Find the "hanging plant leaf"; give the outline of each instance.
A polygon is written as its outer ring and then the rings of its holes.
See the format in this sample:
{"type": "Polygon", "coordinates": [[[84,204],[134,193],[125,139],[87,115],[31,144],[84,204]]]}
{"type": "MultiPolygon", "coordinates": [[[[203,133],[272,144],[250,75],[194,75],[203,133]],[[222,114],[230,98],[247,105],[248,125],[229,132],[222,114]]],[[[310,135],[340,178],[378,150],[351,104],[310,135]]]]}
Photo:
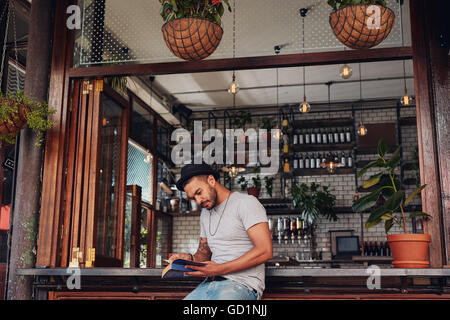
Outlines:
{"type": "Polygon", "coordinates": [[[367,180],[363,182],[363,188],[367,189],[368,188],[372,187],[372,186],[377,184],[380,180],[380,179],[384,173],[384,172],[377,174],[372,176],[367,180]]]}

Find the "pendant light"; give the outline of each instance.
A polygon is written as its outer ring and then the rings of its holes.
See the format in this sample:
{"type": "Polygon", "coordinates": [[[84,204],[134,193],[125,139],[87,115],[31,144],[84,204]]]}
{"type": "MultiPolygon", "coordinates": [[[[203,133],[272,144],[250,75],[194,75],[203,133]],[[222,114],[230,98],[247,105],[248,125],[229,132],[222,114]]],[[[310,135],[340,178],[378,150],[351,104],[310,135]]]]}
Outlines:
{"type": "MultiPolygon", "coordinates": [[[[299,106],[299,111],[302,113],[307,113],[309,112],[311,108],[309,103],[307,102],[306,97],[306,92],[305,73],[305,66],[303,66],[303,101],[299,106]]],[[[299,11],[302,17],[302,45],[303,49],[302,50],[304,54],[304,42],[305,34],[304,36],[305,25],[304,21],[306,16],[307,10],[303,9],[299,11]]]]}
{"type": "MultiPolygon", "coordinates": [[[[351,67],[346,64],[344,64],[340,69],[340,77],[343,79],[349,79],[352,75],[353,71],[351,67]]],[[[344,51],[346,51],[346,47],[344,45],[344,51]]]]}
{"type": "MultiPolygon", "coordinates": [[[[230,85],[229,86],[228,92],[231,94],[235,95],[236,94],[239,92],[240,88],[236,81],[236,77],[235,70],[233,70],[232,81],[230,85]]],[[[236,33],[235,11],[236,11],[235,1],[234,0],[233,9],[234,7],[233,12],[233,62],[235,58],[236,47],[235,43],[236,33]]]]}
{"type": "Polygon", "coordinates": [[[349,79],[352,75],[352,68],[346,64],[340,68],[340,77],[343,79],[349,79]]]}
{"type": "MultiPolygon", "coordinates": [[[[409,96],[407,90],[406,79],[405,60],[403,60],[403,64],[404,84],[404,93],[402,97],[400,99],[400,104],[403,106],[408,106],[412,104],[413,103],[413,99],[412,96],[409,96]]],[[[400,13],[400,26],[403,26],[402,15],[402,4],[401,2],[399,7],[400,13]]],[[[402,27],[401,32],[402,48],[404,45],[404,38],[403,33],[403,29],[402,27]]]]}
{"type": "MultiPolygon", "coordinates": [[[[361,118],[357,133],[359,136],[363,136],[367,135],[368,131],[363,122],[363,111],[361,111],[361,118]]],[[[360,86],[360,93],[361,109],[363,109],[362,100],[362,80],[361,69],[361,65],[359,62],[359,72],[360,82],[359,80],[360,86]]]]}
{"type": "Polygon", "coordinates": [[[246,170],[242,167],[239,167],[233,164],[234,165],[230,165],[232,166],[222,168],[222,171],[226,172],[232,178],[238,177],[237,176],[238,174],[246,170]]]}
{"type": "MultiPolygon", "coordinates": [[[[279,92],[278,85],[279,87],[278,72],[278,67],[276,70],[276,98],[277,110],[279,113],[279,92]]],[[[277,129],[276,133],[274,134],[274,138],[280,140],[281,138],[281,132],[279,122],[279,115],[278,118],[277,124],[275,129],[277,129]]]]}
{"type": "Polygon", "coordinates": [[[412,104],[413,100],[413,98],[412,97],[408,95],[406,81],[405,61],[406,60],[403,60],[403,64],[404,82],[404,95],[401,97],[400,102],[402,106],[408,106],[412,104]]]}
{"type": "MultiPolygon", "coordinates": [[[[340,162],[336,161],[334,157],[329,152],[325,159],[325,162],[320,163],[320,166],[326,168],[329,173],[332,174],[335,172],[336,168],[342,165],[340,162]]],[[[330,92],[330,88],[332,84],[332,82],[331,81],[326,84],[328,87],[328,103],[329,117],[331,113],[330,92]]]]}

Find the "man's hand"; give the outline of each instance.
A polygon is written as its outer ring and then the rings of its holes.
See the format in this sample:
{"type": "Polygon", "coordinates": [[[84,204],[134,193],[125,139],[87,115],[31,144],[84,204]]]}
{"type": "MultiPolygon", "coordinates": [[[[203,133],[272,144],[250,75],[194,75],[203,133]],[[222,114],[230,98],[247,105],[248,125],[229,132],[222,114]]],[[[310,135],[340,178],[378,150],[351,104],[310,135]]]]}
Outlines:
{"type": "Polygon", "coordinates": [[[192,261],[192,256],[190,254],[184,253],[169,253],[169,260],[172,261],[176,260],[177,259],[182,259],[190,261],[192,261]]]}
{"type": "Polygon", "coordinates": [[[205,277],[221,275],[223,274],[223,271],[222,264],[219,264],[212,261],[207,261],[203,262],[206,266],[195,266],[187,265],[184,267],[188,268],[193,269],[198,271],[190,272],[185,272],[186,275],[195,276],[205,277]]]}

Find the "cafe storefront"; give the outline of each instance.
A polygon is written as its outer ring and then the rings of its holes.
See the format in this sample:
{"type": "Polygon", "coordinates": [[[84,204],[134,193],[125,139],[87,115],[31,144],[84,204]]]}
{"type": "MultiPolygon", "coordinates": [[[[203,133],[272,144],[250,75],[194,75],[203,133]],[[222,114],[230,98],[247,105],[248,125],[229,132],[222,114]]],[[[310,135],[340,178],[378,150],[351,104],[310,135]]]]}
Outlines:
{"type": "Polygon", "coordinates": [[[203,129],[280,129],[279,150],[274,173],[264,173],[260,162],[248,164],[235,176],[231,165],[215,164],[222,184],[233,191],[248,192],[250,187],[256,187],[269,219],[275,256],[266,265],[266,289],[263,299],[390,299],[450,298],[450,242],[448,144],[446,137],[449,118],[447,109],[448,57],[440,40],[428,38],[440,28],[439,19],[424,20],[422,11],[437,15],[436,6],[418,1],[386,1],[396,16],[391,34],[379,45],[370,49],[349,50],[338,41],[329,26],[330,9],[324,0],[309,8],[306,1],[280,3],[270,0],[232,1],[234,13],[226,12],[222,20],[224,32],[221,44],[211,57],[197,61],[182,61],[171,54],[161,35],[160,3],[135,0],[136,4],[110,0],[61,0],[56,3],[49,105],[56,107],[53,128],[47,132],[35,268],[16,270],[20,276],[33,277],[34,299],[181,299],[202,280],[161,280],[161,270],[170,252],[195,252],[199,242],[199,208],[173,187],[181,168],[173,162],[172,132],[180,127],[193,132],[194,122],[201,123],[203,129]],[[376,159],[380,139],[386,140],[389,158],[399,146],[401,161],[395,172],[409,196],[418,186],[426,184],[420,198],[408,202],[405,213],[426,212],[432,217],[410,219],[405,227],[411,233],[422,233],[431,235],[427,268],[394,268],[383,224],[371,229],[364,228],[370,211],[353,212],[353,203],[370,192],[358,174],[367,164],[376,159]],[[296,186],[302,185],[324,187],[332,210],[310,223],[293,201],[296,186]],[[67,281],[76,268],[81,278],[81,288],[68,288],[67,281]],[[368,285],[368,277],[378,269],[382,284],[375,288],[368,285]],[[228,93],[228,86],[232,79],[240,82],[239,94],[228,93]],[[68,28],[68,22],[80,12],[79,27],[68,28]],[[329,159],[342,165],[335,170],[323,166],[329,159]],[[299,105],[303,98],[308,100],[310,109],[305,112],[299,105]],[[408,94],[415,100],[400,103],[400,97],[408,94]],[[343,75],[343,66],[351,67],[350,76],[343,75]]]}

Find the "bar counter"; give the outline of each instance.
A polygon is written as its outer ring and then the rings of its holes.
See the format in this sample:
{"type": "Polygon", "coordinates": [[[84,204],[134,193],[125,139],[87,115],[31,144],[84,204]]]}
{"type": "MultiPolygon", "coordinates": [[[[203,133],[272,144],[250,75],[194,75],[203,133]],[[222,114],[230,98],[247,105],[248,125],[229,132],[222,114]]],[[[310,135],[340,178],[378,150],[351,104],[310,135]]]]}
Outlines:
{"type": "MultiPolygon", "coordinates": [[[[286,266],[287,267],[266,267],[266,287],[262,300],[283,299],[420,299],[450,299],[450,269],[445,268],[413,269],[391,268],[379,268],[379,287],[369,288],[368,283],[376,284],[372,274],[365,268],[302,268],[286,266]]],[[[203,278],[192,278],[180,280],[161,280],[161,269],[117,268],[80,268],[81,290],[68,290],[67,285],[67,280],[72,274],[68,268],[44,268],[42,269],[19,269],[18,274],[22,276],[34,276],[35,298],[40,299],[96,299],[100,298],[111,299],[181,299],[197,286],[203,278]]]]}

